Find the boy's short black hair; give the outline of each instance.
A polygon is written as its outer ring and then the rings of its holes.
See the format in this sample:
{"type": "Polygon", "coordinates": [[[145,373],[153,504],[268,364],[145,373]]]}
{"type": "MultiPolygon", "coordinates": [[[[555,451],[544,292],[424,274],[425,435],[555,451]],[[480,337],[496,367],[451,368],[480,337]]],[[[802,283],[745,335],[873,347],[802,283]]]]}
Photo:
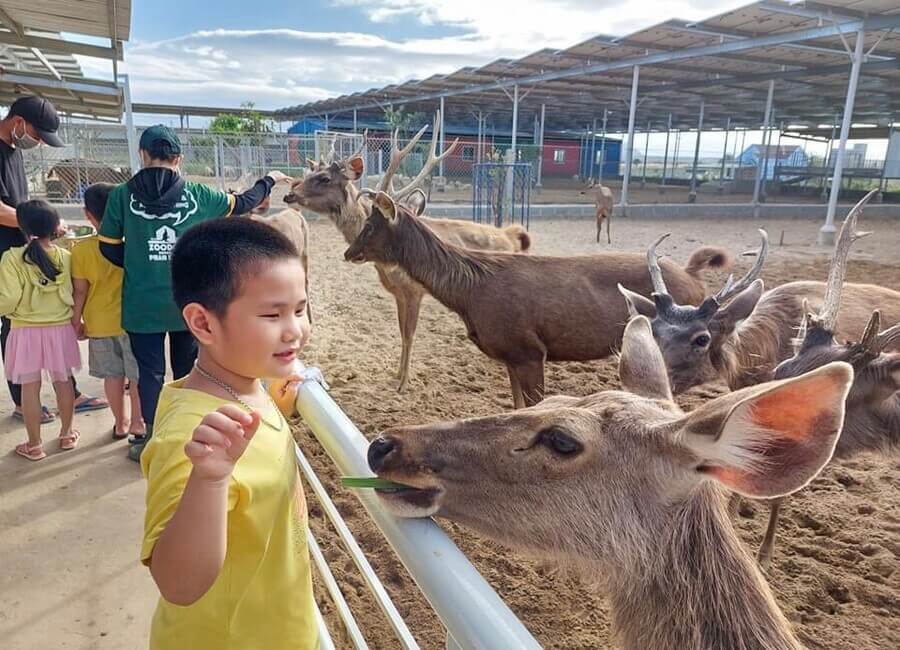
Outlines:
{"type": "Polygon", "coordinates": [[[84,205],[88,212],[96,218],[98,222],[102,221],[109,195],[116,185],[108,183],[94,183],[85,190],[84,195],[84,205]]]}
{"type": "Polygon", "coordinates": [[[300,257],[296,247],[285,235],[268,225],[243,217],[231,217],[202,223],[188,229],[179,239],[172,254],[171,267],[174,299],[181,310],[189,303],[199,303],[219,317],[224,315],[230,303],[240,295],[243,281],[257,271],[264,263],[300,257]]]}

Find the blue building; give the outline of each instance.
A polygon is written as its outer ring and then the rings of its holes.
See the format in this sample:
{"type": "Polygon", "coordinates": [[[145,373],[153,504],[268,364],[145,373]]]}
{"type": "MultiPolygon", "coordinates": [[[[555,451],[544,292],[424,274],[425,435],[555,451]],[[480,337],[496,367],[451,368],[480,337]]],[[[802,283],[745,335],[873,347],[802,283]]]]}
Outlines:
{"type": "Polygon", "coordinates": [[[766,159],[764,179],[773,180],[776,167],[805,167],[809,165],[809,157],[803,148],[796,145],[763,147],[762,145],[754,144],[746,148],[739,156],[737,163],[740,167],[758,168],[761,157],[766,159]]]}

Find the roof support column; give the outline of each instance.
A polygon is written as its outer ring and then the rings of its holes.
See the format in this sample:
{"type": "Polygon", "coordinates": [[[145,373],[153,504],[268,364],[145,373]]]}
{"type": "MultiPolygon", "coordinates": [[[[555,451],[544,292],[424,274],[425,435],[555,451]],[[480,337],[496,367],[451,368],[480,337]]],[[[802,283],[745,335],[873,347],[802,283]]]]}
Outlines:
{"type": "Polygon", "coordinates": [[[628,144],[624,155],[626,155],[621,196],[621,202],[623,217],[627,211],[628,199],[628,189],[631,173],[631,168],[633,152],[633,144],[638,90],[640,66],[636,64],[633,68],[633,74],[629,110],[628,135],[628,144]]]}
{"type": "MultiPolygon", "coordinates": [[[[439,148],[438,155],[443,154],[445,147],[444,135],[445,133],[445,100],[444,96],[440,96],[440,124],[433,127],[434,128],[440,128],[439,148]]],[[[442,157],[439,163],[439,175],[442,179],[444,176],[444,161],[442,157]]]]}
{"type": "Polygon", "coordinates": [[[764,162],[765,142],[770,123],[774,89],[774,79],[768,81],[769,83],[764,117],[763,134],[763,143],[760,150],[757,155],[757,172],[755,180],[752,201],[754,208],[754,216],[758,216],[759,203],[761,183],[766,171],[764,167],[764,162]]]}
{"type": "Polygon", "coordinates": [[[123,99],[125,116],[126,136],[128,146],[129,158],[129,162],[131,166],[131,173],[134,174],[141,168],[141,160],[139,154],[138,140],[134,126],[129,76],[126,74],[121,74],[118,81],[123,92],[123,99]]]}
{"type": "Polygon", "coordinates": [[[356,133],[357,131],[357,124],[358,126],[357,117],[357,109],[353,109],[353,132],[356,133]]]}
{"type": "Polygon", "coordinates": [[[665,194],[667,165],[668,161],[669,145],[672,122],[672,114],[669,112],[666,130],[666,136],[664,152],[664,157],[660,190],[661,194],[665,194]]]}
{"type": "Polygon", "coordinates": [[[596,140],[597,118],[593,118],[591,133],[590,156],[590,165],[589,167],[590,171],[589,176],[592,181],[595,177],[596,149],[596,140]]]}
{"type": "Polygon", "coordinates": [[[477,139],[476,144],[475,163],[482,163],[482,153],[483,121],[482,113],[480,110],[478,113],[477,139]]]}
{"type": "MultiPolygon", "coordinates": [[[[730,117],[728,117],[726,122],[725,135],[725,139],[723,149],[723,153],[719,179],[720,183],[724,180],[726,163],[727,154],[728,148],[728,140],[730,128],[730,117]]],[[[721,192],[721,185],[720,190],[721,192]]]]}
{"type": "Polygon", "coordinates": [[[647,162],[649,144],[649,140],[651,129],[652,124],[650,120],[648,120],[645,142],[645,146],[643,159],[642,172],[642,178],[640,187],[643,189],[646,184],[647,162]]]}
{"type": "Polygon", "coordinates": [[[324,117],[324,130],[327,131],[329,130],[329,114],[325,112],[324,117]]]}
{"type": "MultiPolygon", "coordinates": [[[[838,118],[837,114],[835,114],[832,124],[831,136],[827,144],[823,167],[827,169],[830,165],[831,154],[836,133],[838,118]]],[[[827,202],[828,198],[828,188],[827,177],[823,175],[823,183],[821,197],[822,200],[827,202]]]]}
{"type": "Polygon", "coordinates": [[[705,104],[705,99],[701,99],[696,139],[695,142],[695,149],[692,166],[691,175],[690,188],[687,202],[692,203],[696,202],[697,194],[696,190],[697,186],[696,179],[699,156],[701,135],[702,133],[705,104]]]}
{"type": "Polygon", "coordinates": [[[605,150],[607,129],[608,109],[604,108],[602,124],[600,156],[600,164],[597,181],[598,185],[602,180],[604,168],[606,163],[605,156],[605,150]]]}
{"type": "Polygon", "coordinates": [[[542,166],[544,155],[545,118],[545,113],[546,105],[542,102],[541,107],[539,129],[539,144],[537,160],[536,181],[536,187],[542,187],[542,166]]]}
{"type": "Polygon", "coordinates": [[[864,30],[860,29],[857,33],[857,38],[852,58],[852,62],[841,127],[839,144],[831,183],[831,187],[825,223],[820,230],[818,240],[819,244],[825,246],[833,246],[836,230],[834,221],[841,184],[846,145],[852,120],[852,115],[864,51],[864,30]]]}
{"type": "Polygon", "coordinates": [[[518,118],[519,90],[518,83],[513,88],[513,103],[512,124],[511,145],[510,147],[509,162],[517,162],[517,140],[518,118]]]}
{"type": "MultiPolygon", "coordinates": [[[[881,203],[883,200],[883,195],[886,189],[886,171],[888,160],[886,151],[885,159],[883,162],[879,184],[879,191],[875,198],[877,203],[881,203]]],[[[887,145],[890,149],[890,143],[893,136],[894,128],[894,119],[892,115],[888,131],[887,145]]]]}

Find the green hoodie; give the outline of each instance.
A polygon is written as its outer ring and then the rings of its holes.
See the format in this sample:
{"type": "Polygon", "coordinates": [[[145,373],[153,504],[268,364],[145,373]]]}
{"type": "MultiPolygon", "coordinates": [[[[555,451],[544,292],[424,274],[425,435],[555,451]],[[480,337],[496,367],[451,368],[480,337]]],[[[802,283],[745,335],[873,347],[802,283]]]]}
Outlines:
{"type": "Polygon", "coordinates": [[[61,272],[54,281],[48,280],[35,265],[25,262],[23,254],[26,247],[14,247],[5,252],[0,260],[0,314],[8,317],[11,321],[11,328],[56,326],[70,322],[74,304],[71,273],[71,257],[70,252],[54,245],[48,252],[51,259],[61,272]]]}

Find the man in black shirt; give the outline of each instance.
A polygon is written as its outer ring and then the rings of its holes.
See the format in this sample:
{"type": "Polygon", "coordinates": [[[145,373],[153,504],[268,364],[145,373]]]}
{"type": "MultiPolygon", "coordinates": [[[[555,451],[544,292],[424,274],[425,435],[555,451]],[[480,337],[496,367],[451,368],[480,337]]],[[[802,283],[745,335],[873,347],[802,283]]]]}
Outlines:
{"type": "MultiPolygon", "coordinates": [[[[13,103],[4,119],[0,121],[0,255],[13,247],[25,245],[25,240],[17,225],[16,206],[28,199],[28,188],[22,151],[44,143],[54,147],[63,147],[64,143],[57,134],[59,119],[54,106],[48,100],[35,96],[24,96],[13,103]]],[[[91,410],[108,406],[104,401],[80,394],[76,388],[76,411],[91,410]]],[[[21,417],[21,386],[8,382],[11,396],[16,407],[15,416],[21,417]]],[[[2,334],[0,340],[4,360],[6,355],[6,343],[10,329],[10,320],[2,317],[2,334]]],[[[53,417],[45,407],[42,423],[53,421],[53,417]]]]}

